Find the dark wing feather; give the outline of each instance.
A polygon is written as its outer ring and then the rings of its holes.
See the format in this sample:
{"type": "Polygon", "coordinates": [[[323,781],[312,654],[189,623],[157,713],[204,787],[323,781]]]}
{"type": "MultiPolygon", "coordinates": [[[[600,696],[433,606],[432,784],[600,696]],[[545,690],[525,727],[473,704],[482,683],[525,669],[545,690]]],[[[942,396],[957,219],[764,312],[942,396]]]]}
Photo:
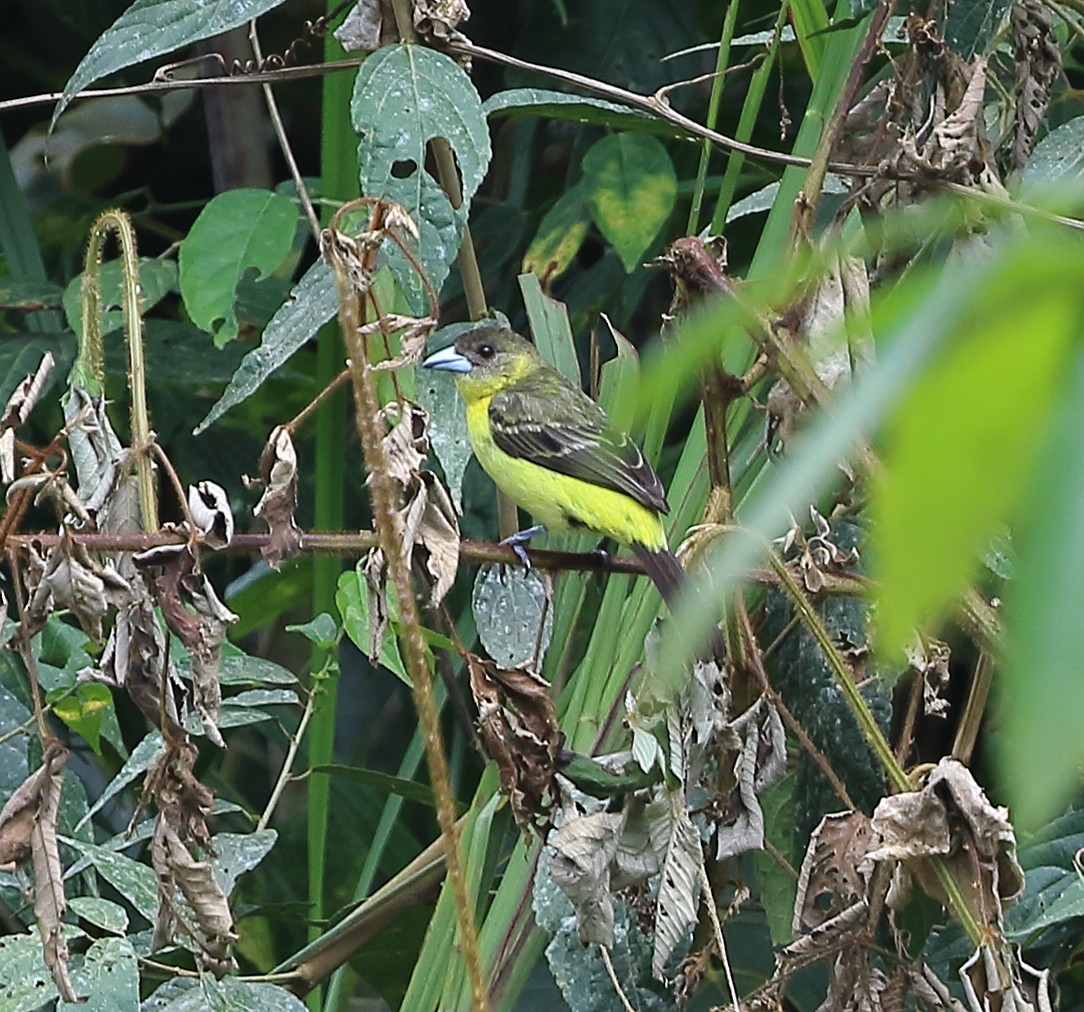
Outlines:
{"type": "Polygon", "coordinates": [[[597,404],[558,375],[545,370],[494,396],[488,409],[494,443],[510,456],[528,460],[550,470],[625,494],[647,507],[665,514],[670,511],[662,484],[635,444],[623,433],[616,431],[605,414],[597,404]]]}

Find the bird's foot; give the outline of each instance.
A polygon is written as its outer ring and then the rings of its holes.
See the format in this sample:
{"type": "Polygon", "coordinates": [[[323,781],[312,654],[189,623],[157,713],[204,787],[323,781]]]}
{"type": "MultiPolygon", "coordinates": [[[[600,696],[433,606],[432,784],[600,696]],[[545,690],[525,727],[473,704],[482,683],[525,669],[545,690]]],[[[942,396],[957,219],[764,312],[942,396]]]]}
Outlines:
{"type": "Polygon", "coordinates": [[[531,567],[530,559],[524,546],[528,544],[532,538],[546,531],[546,526],[539,524],[513,534],[501,540],[499,544],[511,547],[517,558],[528,571],[531,567]]]}

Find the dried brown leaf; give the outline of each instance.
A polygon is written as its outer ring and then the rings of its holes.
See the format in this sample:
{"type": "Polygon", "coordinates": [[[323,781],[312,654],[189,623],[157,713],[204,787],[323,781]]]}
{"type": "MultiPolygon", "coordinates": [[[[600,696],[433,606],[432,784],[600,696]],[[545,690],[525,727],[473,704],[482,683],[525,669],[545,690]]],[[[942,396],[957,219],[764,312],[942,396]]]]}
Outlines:
{"type": "Polygon", "coordinates": [[[44,764],[28,776],[7,800],[0,812],[0,870],[11,872],[31,857],[31,837],[36,821],[41,802],[43,781],[49,774],[49,764],[44,764]]]}
{"type": "Polygon", "coordinates": [[[102,636],[102,621],[111,606],[123,609],[131,598],[131,588],[126,580],[111,566],[101,564],[91,558],[86,548],[73,540],[67,527],[62,527],[60,539],[50,550],[42,565],[31,566],[27,614],[34,627],[39,627],[55,608],[67,608],[73,613],[88,636],[98,641],[102,636]]]}
{"type": "Polygon", "coordinates": [[[490,661],[468,654],[467,663],[471,688],[479,715],[479,730],[489,756],[498,764],[502,792],[508,797],[516,820],[521,828],[542,831],[551,821],[551,799],[556,760],[563,739],[557,723],[548,683],[539,676],[523,669],[502,669],[490,661]]]}
{"type": "Polygon", "coordinates": [[[883,1012],[882,998],[888,987],[888,981],[883,971],[871,965],[869,951],[864,947],[855,945],[843,948],[829,964],[829,984],[826,998],[816,1012],[883,1012]]]}
{"type": "Polygon", "coordinates": [[[992,940],[982,943],[960,969],[960,975],[970,1012],[1053,1012],[1050,992],[1050,969],[1038,970],[1019,959],[1018,950],[1007,943],[992,940]]]}
{"type": "Polygon", "coordinates": [[[381,443],[388,473],[403,489],[414,481],[429,452],[429,445],[427,433],[428,419],[424,410],[416,405],[408,404],[406,412],[400,413],[400,407],[396,402],[386,406],[381,414],[383,419],[391,428],[381,443]]]}
{"type": "Polygon", "coordinates": [[[378,320],[359,328],[359,333],[367,334],[398,331],[399,354],[371,365],[374,371],[388,371],[419,363],[424,353],[429,335],[438,322],[432,317],[417,318],[395,314],[386,314],[378,320]]]}
{"type": "Polygon", "coordinates": [[[221,690],[218,677],[222,647],[229,627],[238,617],[222,604],[206,576],[196,569],[196,558],[186,549],[169,555],[141,556],[137,561],[146,574],[156,602],[168,627],[187,649],[192,659],[193,702],[209,739],[221,748],[225,744],[217,727],[221,698],[221,690]]]}
{"type": "Polygon", "coordinates": [[[599,811],[570,820],[548,836],[547,845],[551,850],[549,865],[552,878],[575,906],[580,940],[585,944],[599,944],[611,949],[614,943],[614,914],[610,887],[611,865],[616,854],[625,818],[623,814],[599,811]]]}
{"type": "Polygon", "coordinates": [[[165,634],[141,576],[136,573],[132,581],[133,597],[127,606],[118,612],[98,668],[80,671],[80,678],[90,678],[118,688],[125,688],[146,719],[169,739],[182,738],[185,733],[180,724],[172,687],[181,683],[168,656],[165,634]],[[162,699],[163,689],[167,695],[162,699]]]}
{"type": "Polygon", "coordinates": [[[845,812],[826,815],[811,836],[799,876],[792,929],[796,937],[808,928],[816,929],[857,904],[865,905],[868,880],[862,867],[871,839],[870,819],[861,812],[845,812]]]}
{"type": "Polygon", "coordinates": [[[390,0],[360,0],[349,12],[341,25],[333,34],[347,52],[365,51],[372,52],[381,47],[396,42],[399,38],[395,23],[394,14],[390,0]]]}
{"type": "Polygon", "coordinates": [[[173,942],[180,928],[197,945],[199,966],[221,977],[237,967],[229,949],[238,936],[233,932],[233,922],[228,900],[216,882],[211,864],[195,859],[167,818],[161,813],[156,823],[151,847],[152,863],[157,875],[160,901],[158,918],[155,925],[152,948],[157,949],[173,942]],[[188,913],[178,901],[178,891],[195,917],[189,920],[188,913]]]}
{"type": "Polygon", "coordinates": [[[295,521],[295,513],[297,506],[297,457],[290,432],[282,425],[272,431],[261,457],[260,466],[265,490],[253,513],[267,523],[270,533],[269,543],[260,551],[263,557],[273,569],[278,569],[282,560],[295,556],[300,550],[302,534],[295,521]]]}
{"type": "Polygon", "coordinates": [[[26,421],[38,400],[46,380],[54,365],[54,358],[50,352],[45,352],[36,372],[29,375],[19,384],[11,395],[0,418],[0,479],[5,485],[14,481],[16,475],[14,450],[15,446],[14,430],[26,421]]]}
{"type": "Polygon", "coordinates": [[[764,818],[759,798],[760,794],[784,775],[786,766],[786,747],[785,732],[777,710],[764,696],[759,700],[728,727],[724,740],[736,756],[734,763],[735,789],[726,807],[725,815],[716,828],[716,859],[720,860],[764,847],[764,818]]]}
{"type": "Polygon", "coordinates": [[[453,584],[458,570],[460,539],[457,518],[447,490],[435,475],[427,471],[420,471],[412,487],[409,500],[402,511],[404,551],[409,555],[418,546],[425,549],[424,563],[434,582],[429,603],[434,607],[441,602],[453,584]]]}
{"type": "Polygon", "coordinates": [[[1015,833],[1004,808],[992,806],[968,769],[954,759],[943,759],[927,777],[921,790],[884,798],[878,805],[872,821],[873,836],[867,857],[869,863],[888,861],[897,862],[888,902],[897,908],[906,901],[911,877],[918,881],[926,893],[943,902],[947,901],[927,858],[937,855],[945,862],[972,913],[983,926],[999,934],[1002,930],[1004,906],[1012,902],[1023,890],[1024,876],[1016,857],[1015,833]]]}
{"type": "Polygon", "coordinates": [[[63,1001],[78,1002],[68,969],[68,949],[64,938],[62,918],[66,909],[62,868],[57,837],[57,822],[63,771],[70,753],[62,746],[54,744],[47,749],[42,768],[44,772],[40,782],[40,805],[31,836],[31,845],[35,884],[34,911],[39,932],[43,945],[43,956],[63,1001]]]}
{"type": "Polygon", "coordinates": [[[362,568],[365,577],[368,599],[369,635],[369,646],[368,655],[373,663],[377,663],[383,649],[384,639],[390,619],[390,614],[387,599],[387,561],[382,549],[374,548],[369,553],[362,568]]]}
{"type": "Polygon", "coordinates": [[[1062,69],[1061,51],[1053,31],[1053,13],[1050,7],[1038,0],[1020,0],[1010,8],[1010,21],[1014,54],[1014,86],[1015,102],[1010,171],[1023,170],[1032,151],[1050,100],[1051,90],[1062,69]]]}

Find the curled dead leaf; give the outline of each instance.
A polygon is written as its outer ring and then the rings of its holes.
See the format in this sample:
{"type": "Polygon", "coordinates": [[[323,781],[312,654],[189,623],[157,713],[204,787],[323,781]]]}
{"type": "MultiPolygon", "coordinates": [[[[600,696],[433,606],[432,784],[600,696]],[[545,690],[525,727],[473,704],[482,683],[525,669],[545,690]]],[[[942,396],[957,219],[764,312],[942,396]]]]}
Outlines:
{"type": "Polygon", "coordinates": [[[871,823],[872,837],[866,859],[869,866],[877,862],[894,861],[893,880],[887,902],[895,908],[905,904],[912,879],[918,882],[926,893],[942,902],[947,900],[928,859],[934,856],[940,857],[959,886],[962,896],[978,922],[998,936],[1002,933],[1004,907],[1014,901],[1024,889],[1024,875],[1016,857],[1015,834],[1005,808],[992,806],[968,769],[955,759],[945,758],[927,776],[922,789],[881,799],[871,823]]]}
{"type": "Polygon", "coordinates": [[[517,824],[524,830],[542,831],[550,825],[554,775],[563,737],[558,727],[548,682],[525,669],[502,669],[490,661],[467,653],[467,663],[471,689],[479,715],[479,730],[488,755],[497,763],[502,791],[509,799],[517,824]]]}
{"type": "Polygon", "coordinates": [[[97,641],[102,638],[102,621],[111,606],[123,609],[130,600],[132,591],[127,581],[110,565],[101,564],[92,558],[86,548],[74,540],[66,526],[61,528],[60,537],[43,561],[31,550],[31,564],[28,569],[28,592],[27,614],[34,628],[39,628],[55,608],[67,608],[74,614],[86,634],[97,641]]]}
{"type": "Polygon", "coordinates": [[[830,922],[856,908],[865,911],[868,882],[868,872],[863,865],[871,839],[870,819],[861,812],[844,812],[825,815],[811,836],[800,870],[792,928],[796,937],[809,929],[827,929],[830,922]]]}
{"type": "Polygon", "coordinates": [[[31,847],[34,872],[34,911],[40,937],[42,941],[44,962],[49,967],[58,991],[65,1002],[79,1001],[69,974],[68,963],[69,954],[63,931],[63,916],[67,908],[64,890],[63,873],[57,836],[57,824],[63,772],[69,756],[67,748],[55,743],[48,746],[42,765],[43,774],[39,783],[40,803],[31,835],[31,847]]]}
{"type": "Polygon", "coordinates": [[[389,432],[381,441],[387,472],[400,486],[405,487],[412,482],[428,455],[429,445],[427,433],[428,419],[423,409],[416,405],[407,403],[405,413],[396,402],[386,406],[381,413],[382,420],[389,425],[389,432]]]}
{"type": "Polygon", "coordinates": [[[261,456],[260,467],[265,490],[253,513],[267,523],[270,533],[268,544],[260,551],[263,557],[273,569],[278,569],[282,560],[295,556],[300,550],[302,534],[295,521],[297,504],[298,462],[290,432],[282,425],[273,430],[261,456]]]}
{"type": "Polygon", "coordinates": [[[138,556],[136,560],[146,575],[156,602],[168,627],[187,649],[192,659],[193,702],[209,739],[221,748],[226,746],[217,726],[221,701],[221,689],[218,676],[222,649],[229,626],[239,618],[222,604],[206,576],[198,570],[195,557],[186,549],[169,555],[138,556]]]}
{"type": "Polygon", "coordinates": [[[408,556],[418,547],[425,548],[425,566],[433,581],[430,603],[434,607],[441,602],[454,583],[458,568],[460,541],[457,517],[449,496],[444,486],[432,472],[422,471],[417,475],[410,499],[402,511],[404,530],[403,547],[408,556]]]}

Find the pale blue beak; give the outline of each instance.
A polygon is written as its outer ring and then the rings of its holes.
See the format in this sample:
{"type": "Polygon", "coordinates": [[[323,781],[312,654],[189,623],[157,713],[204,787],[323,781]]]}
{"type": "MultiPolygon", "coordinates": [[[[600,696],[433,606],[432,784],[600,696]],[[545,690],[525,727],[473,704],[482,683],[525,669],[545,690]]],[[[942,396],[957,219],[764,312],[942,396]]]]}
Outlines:
{"type": "Polygon", "coordinates": [[[422,366],[426,368],[432,368],[462,374],[472,372],[473,364],[464,356],[455,350],[455,346],[450,346],[431,355],[422,362],[422,366]]]}

